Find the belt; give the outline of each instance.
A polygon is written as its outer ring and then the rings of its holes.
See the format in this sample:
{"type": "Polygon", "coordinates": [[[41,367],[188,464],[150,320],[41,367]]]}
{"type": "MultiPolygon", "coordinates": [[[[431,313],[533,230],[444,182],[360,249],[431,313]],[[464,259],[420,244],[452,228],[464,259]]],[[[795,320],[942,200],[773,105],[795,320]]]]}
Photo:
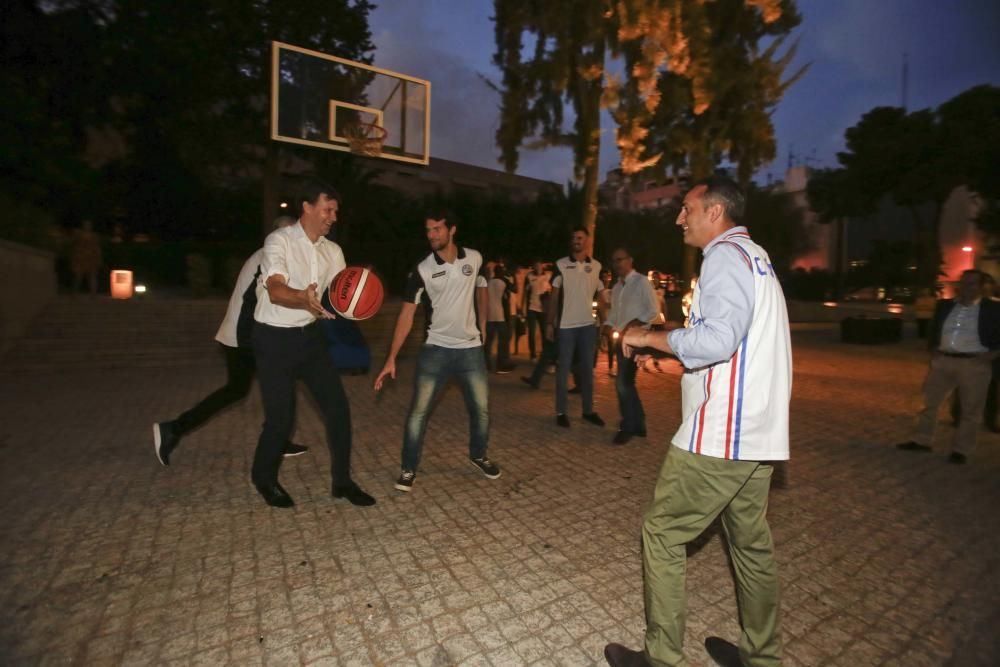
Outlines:
{"type": "Polygon", "coordinates": [[[972,358],[980,356],[978,353],[967,353],[951,352],[943,351],[939,350],[938,353],[944,356],[955,358],[972,358]]]}
{"type": "Polygon", "coordinates": [[[255,322],[255,325],[278,332],[306,332],[311,330],[311,328],[318,324],[319,320],[315,320],[309,324],[301,326],[287,326],[289,327],[271,325],[263,322],[255,322]]]}

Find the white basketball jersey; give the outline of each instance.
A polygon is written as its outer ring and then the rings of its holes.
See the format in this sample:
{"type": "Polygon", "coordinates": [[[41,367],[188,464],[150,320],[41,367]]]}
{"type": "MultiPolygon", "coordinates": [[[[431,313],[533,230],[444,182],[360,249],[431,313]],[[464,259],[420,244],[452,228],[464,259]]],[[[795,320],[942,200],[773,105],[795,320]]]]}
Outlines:
{"type": "MultiPolygon", "coordinates": [[[[792,380],[792,362],[788,316],[784,296],[767,253],[750,239],[744,229],[727,234],[705,254],[703,275],[712,270],[713,251],[724,244],[737,247],[740,253],[719,253],[714,261],[740,261],[740,270],[752,276],[754,301],[750,327],[730,359],[699,369],[686,371],[682,379],[682,424],[671,443],[697,454],[735,460],[787,460],[789,456],[789,405],[792,380]]],[[[690,321],[696,327],[700,319],[700,280],[693,293],[690,321]]]]}

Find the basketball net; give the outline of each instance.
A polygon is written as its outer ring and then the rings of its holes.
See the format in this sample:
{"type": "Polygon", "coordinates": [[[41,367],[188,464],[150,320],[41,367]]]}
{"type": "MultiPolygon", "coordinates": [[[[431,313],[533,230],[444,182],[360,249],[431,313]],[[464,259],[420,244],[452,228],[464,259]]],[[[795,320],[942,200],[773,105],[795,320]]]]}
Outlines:
{"type": "Polygon", "coordinates": [[[381,154],[384,143],[387,137],[387,129],[374,123],[357,122],[346,125],[342,130],[352,153],[360,155],[377,157],[381,154]]]}

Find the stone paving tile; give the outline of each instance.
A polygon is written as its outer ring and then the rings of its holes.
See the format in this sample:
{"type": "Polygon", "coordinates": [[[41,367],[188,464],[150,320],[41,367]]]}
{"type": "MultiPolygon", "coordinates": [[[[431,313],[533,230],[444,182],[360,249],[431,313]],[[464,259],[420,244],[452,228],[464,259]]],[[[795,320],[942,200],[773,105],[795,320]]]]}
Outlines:
{"type": "MultiPolygon", "coordinates": [[[[514,375],[491,377],[491,455],[504,467],[501,480],[486,480],[466,461],[467,423],[458,391],[446,391],[428,428],[424,460],[411,495],[392,490],[412,378],[412,360],[402,363],[400,378],[376,398],[367,377],[345,377],[355,424],[354,477],[380,501],[366,510],[332,499],[322,425],[306,394],[300,396],[296,440],[312,447],[307,455],[286,461],[280,477],[298,504],[291,512],[266,508],[246,480],[262,414],[257,392],[181,442],[170,468],[159,467],[152,454],[150,425],[187,407],[223,381],[222,367],[0,376],[0,530],[6,550],[0,569],[0,654],[3,664],[406,665],[595,665],[609,640],[639,647],[644,633],[639,526],[670,436],[678,423],[679,375],[676,365],[639,375],[651,436],[617,449],[607,445],[614,433],[582,422],[572,401],[570,430],[553,425],[552,378],[544,378],[542,391],[527,390],[514,375]]],[[[926,357],[915,340],[884,347],[842,346],[826,328],[796,329],[792,424],[793,461],[778,468],[769,508],[783,591],[786,666],[923,665],[992,665],[1000,663],[1000,512],[1000,436],[984,431],[976,456],[964,467],[945,464],[951,428],[942,422],[934,454],[919,457],[896,451],[917,410],[926,357]]],[[[692,666],[708,664],[701,643],[711,633],[735,640],[739,633],[735,596],[724,543],[716,526],[689,549],[687,655],[692,666]]],[[[597,408],[611,425],[616,419],[613,383],[600,362],[597,373],[597,408]]]]}

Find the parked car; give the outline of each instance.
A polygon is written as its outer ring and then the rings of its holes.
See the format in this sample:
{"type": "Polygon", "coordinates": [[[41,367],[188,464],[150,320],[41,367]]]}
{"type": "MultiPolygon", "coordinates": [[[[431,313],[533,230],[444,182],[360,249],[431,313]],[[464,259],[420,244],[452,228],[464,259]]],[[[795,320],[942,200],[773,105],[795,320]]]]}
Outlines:
{"type": "Polygon", "coordinates": [[[868,286],[857,289],[847,294],[843,297],[843,301],[885,303],[885,302],[898,303],[912,303],[914,298],[914,290],[910,287],[893,287],[889,288],[880,286],[868,286]]]}

